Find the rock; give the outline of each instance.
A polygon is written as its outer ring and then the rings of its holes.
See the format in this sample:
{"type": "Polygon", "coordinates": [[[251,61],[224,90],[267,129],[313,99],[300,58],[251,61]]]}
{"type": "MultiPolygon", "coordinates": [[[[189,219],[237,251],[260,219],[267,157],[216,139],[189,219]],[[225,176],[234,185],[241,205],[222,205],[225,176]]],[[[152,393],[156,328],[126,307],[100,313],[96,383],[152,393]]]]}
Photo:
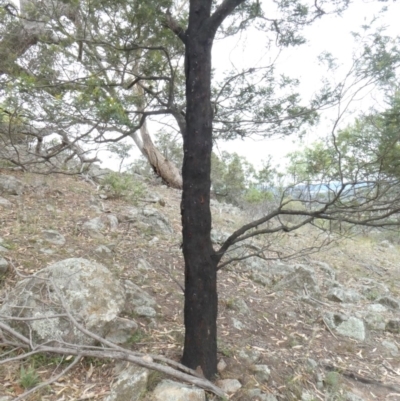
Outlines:
{"type": "Polygon", "coordinates": [[[391,244],[389,240],[383,240],[385,241],[381,241],[379,244],[380,247],[385,248],[393,248],[393,244],[391,244]]]}
{"type": "Polygon", "coordinates": [[[33,277],[20,281],[10,293],[0,310],[0,315],[24,317],[43,317],[43,319],[26,322],[9,322],[26,336],[31,331],[34,341],[40,342],[61,340],[69,343],[80,344],[94,344],[96,341],[76,329],[68,319],[60,318],[46,319],[46,316],[64,313],[59,299],[52,283],[57,287],[70,311],[75,317],[80,322],[89,330],[100,336],[106,336],[110,329],[114,329],[117,322],[117,318],[125,302],[123,290],[110,271],[103,265],[80,258],[73,258],[60,261],[36,273],[33,277]]]}
{"type": "Polygon", "coordinates": [[[5,247],[1,245],[0,246],[0,253],[6,253],[10,251],[5,247]]]}
{"type": "Polygon", "coordinates": [[[153,268],[150,264],[149,262],[148,262],[144,259],[139,259],[137,265],[137,269],[140,270],[146,271],[153,270],[153,268]]]}
{"type": "Polygon", "coordinates": [[[234,379],[222,379],[224,380],[219,380],[216,382],[217,386],[221,388],[224,392],[228,394],[232,394],[234,393],[242,387],[241,383],[238,380],[234,379]]]}
{"type": "Polygon", "coordinates": [[[91,164],[87,172],[86,173],[96,181],[100,183],[101,183],[108,174],[112,173],[112,170],[106,168],[106,169],[101,168],[99,165],[95,164],[91,164]]]}
{"type": "Polygon", "coordinates": [[[0,194],[19,195],[23,193],[24,191],[25,185],[19,180],[12,176],[4,175],[0,175],[0,194]]]}
{"type": "Polygon", "coordinates": [[[246,327],[242,322],[235,318],[232,318],[232,321],[233,327],[237,329],[237,330],[241,330],[245,328],[246,327]]]}
{"type": "Polygon", "coordinates": [[[118,227],[118,221],[117,217],[111,214],[106,214],[94,218],[88,221],[83,224],[82,229],[88,233],[88,234],[94,238],[103,238],[102,232],[108,227],[111,231],[115,231],[118,227]]]}
{"type": "Polygon", "coordinates": [[[8,209],[12,208],[12,206],[13,204],[8,200],[4,198],[0,197],[0,207],[2,207],[8,209]]]}
{"type": "Polygon", "coordinates": [[[142,209],[130,207],[124,209],[118,216],[118,220],[123,222],[127,221],[140,223],[150,227],[153,234],[173,234],[173,230],[171,225],[167,218],[160,212],[154,208],[146,208],[142,209]]]}
{"type": "Polygon", "coordinates": [[[109,330],[105,338],[110,341],[116,344],[120,344],[121,345],[127,343],[130,338],[131,338],[133,333],[138,329],[138,324],[133,320],[117,317],[114,322],[115,323],[109,330]]]}
{"type": "Polygon", "coordinates": [[[8,270],[9,264],[6,259],[1,256],[0,257],[0,276],[6,274],[8,270]]]}
{"type": "Polygon", "coordinates": [[[50,243],[56,245],[63,246],[66,242],[66,240],[64,236],[57,231],[55,230],[42,230],[42,233],[45,240],[50,243]]]}
{"type": "Polygon", "coordinates": [[[355,394],[350,392],[346,392],[345,397],[345,401],[365,401],[365,399],[360,397],[359,396],[355,394]]]}
{"type": "Polygon", "coordinates": [[[108,256],[112,255],[112,252],[107,246],[103,245],[99,245],[95,250],[96,253],[103,256],[108,256]]]}
{"type": "Polygon", "coordinates": [[[48,255],[52,255],[55,254],[55,251],[51,249],[45,248],[40,248],[39,251],[44,254],[48,255]]]}
{"type": "Polygon", "coordinates": [[[82,229],[86,232],[93,238],[103,238],[103,233],[102,235],[101,231],[105,230],[106,226],[102,218],[102,216],[99,216],[88,221],[83,224],[82,229]]]}
{"type": "Polygon", "coordinates": [[[264,286],[270,286],[272,283],[271,279],[269,278],[265,275],[261,273],[255,272],[251,274],[250,278],[255,282],[264,286]]]}
{"type": "Polygon", "coordinates": [[[301,265],[296,265],[294,273],[287,276],[277,283],[274,287],[275,290],[282,290],[284,289],[297,292],[302,294],[306,288],[308,292],[315,293],[319,293],[319,289],[315,275],[314,270],[305,266],[301,265]]]}
{"type": "Polygon", "coordinates": [[[301,399],[299,400],[304,401],[314,401],[316,399],[315,396],[312,392],[304,390],[303,392],[302,390],[301,399]]]}
{"type": "Polygon", "coordinates": [[[144,223],[151,225],[153,229],[157,232],[165,234],[172,234],[173,230],[167,218],[161,213],[157,209],[151,208],[147,208],[142,211],[142,215],[144,216],[144,223]]]}
{"type": "Polygon", "coordinates": [[[367,326],[370,330],[383,331],[385,330],[386,324],[385,318],[381,313],[381,312],[371,312],[364,316],[364,320],[367,326]]]}
{"type": "Polygon", "coordinates": [[[392,319],[388,321],[384,330],[392,333],[400,333],[400,320],[396,319],[392,319]]]}
{"type": "Polygon", "coordinates": [[[320,270],[328,276],[328,278],[334,281],[336,280],[336,273],[334,269],[332,269],[328,263],[318,261],[314,263],[318,266],[320,270]]]}
{"type": "Polygon", "coordinates": [[[387,310],[388,309],[384,306],[380,304],[371,304],[367,306],[367,309],[372,312],[378,312],[376,313],[386,312],[387,310]]]}
{"type": "Polygon", "coordinates": [[[244,315],[248,315],[250,312],[250,310],[245,301],[241,298],[237,298],[233,300],[231,308],[244,315]]]}
{"type": "Polygon", "coordinates": [[[336,302],[349,303],[354,303],[358,302],[361,298],[360,294],[354,290],[350,289],[346,289],[342,287],[333,287],[328,291],[327,298],[332,301],[336,302]]]}
{"type": "Polygon", "coordinates": [[[153,393],[154,401],[206,401],[206,398],[204,390],[200,389],[181,383],[176,382],[169,380],[163,380],[158,384],[153,393]]]}
{"type": "Polygon", "coordinates": [[[251,390],[247,390],[246,394],[249,400],[253,401],[278,401],[276,397],[274,395],[270,394],[263,394],[260,389],[249,389],[251,390]]]}
{"type": "Polygon", "coordinates": [[[217,365],[217,369],[220,373],[224,371],[226,369],[227,365],[225,361],[223,360],[225,359],[221,359],[218,363],[217,365]]]}
{"type": "Polygon", "coordinates": [[[366,335],[365,331],[365,327],[363,321],[355,317],[350,317],[349,319],[343,322],[336,327],[336,331],[341,334],[348,337],[353,338],[360,341],[364,341],[366,335]]]}
{"type": "Polygon", "coordinates": [[[398,352],[398,348],[395,343],[391,342],[392,341],[383,340],[381,344],[387,349],[390,351],[393,356],[397,356],[398,352]]]}
{"type": "Polygon", "coordinates": [[[125,288],[126,299],[124,307],[124,313],[129,314],[133,313],[135,307],[142,306],[149,306],[151,307],[156,305],[156,301],[144,290],[139,287],[130,280],[126,280],[123,284],[124,290],[125,288]]]}
{"type": "Polygon", "coordinates": [[[239,359],[250,365],[255,364],[260,357],[261,355],[259,351],[252,349],[241,349],[238,354],[239,359]]]}
{"type": "Polygon", "coordinates": [[[318,364],[315,360],[311,358],[307,358],[307,363],[312,370],[316,370],[318,366],[318,364]]]}
{"type": "Polygon", "coordinates": [[[154,308],[147,306],[139,306],[135,308],[134,307],[134,311],[138,316],[143,317],[147,317],[151,318],[152,317],[156,317],[156,313],[157,314],[154,308]]]}
{"type": "Polygon", "coordinates": [[[110,395],[107,396],[104,401],[137,401],[142,399],[144,393],[146,393],[149,374],[149,369],[141,368],[134,365],[130,366],[119,374],[116,382],[112,386],[110,395]]]}
{"type": "Polygon", "coordinates": [[[392,297],[388,296],[384,296],[377,299],[377,301],[378,303],[386,306],[392,309],[400,309],[400,301],[392,297]]]}
{"type": "Polygon", "coordinates": [[[253,369],[254,374],[257,381],[261,383],[263,383],[267,382],[270,376],[270,372],[271,374],[269,367],[266,365],[255,365],[253,369]]]}
{"type": "Polygon", "coordinates": [[[211,240],[213,244],[221,244],[225,242],[226,240],[230,235],[230,233],[226,232],[213,228],[211,231],[211,240]]]}

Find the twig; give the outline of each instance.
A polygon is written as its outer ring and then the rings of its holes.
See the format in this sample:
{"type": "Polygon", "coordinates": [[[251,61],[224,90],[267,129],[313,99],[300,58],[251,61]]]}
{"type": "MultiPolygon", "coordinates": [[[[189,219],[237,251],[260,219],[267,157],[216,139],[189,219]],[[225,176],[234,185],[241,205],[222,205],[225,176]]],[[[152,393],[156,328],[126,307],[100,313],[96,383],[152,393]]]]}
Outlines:
{"type": "Polygon", "coordinates": [[[323,316],[322,319],[322,320],[328,329],[332,336],[336,339],[337,339],[337,337],[332,331],[328,324],[326,322],[323,316]]]}

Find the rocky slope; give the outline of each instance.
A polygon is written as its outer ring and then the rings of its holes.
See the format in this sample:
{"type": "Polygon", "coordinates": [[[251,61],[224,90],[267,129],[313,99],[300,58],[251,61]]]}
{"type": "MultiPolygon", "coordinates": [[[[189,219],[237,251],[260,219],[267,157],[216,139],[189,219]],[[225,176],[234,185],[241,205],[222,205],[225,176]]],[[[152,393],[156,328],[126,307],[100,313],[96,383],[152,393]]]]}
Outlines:
{"type": "MultiPolygon", "coordinates": [[[[334,235],[336,240],[329,247],[308,256],[298,252],[318,240],[320,233],[311,227],[275,239],[274,250],[290,248],[298,257],[286,261],[249,258],[226,265],[219,274],[219,385],[235,400],[400,400],[400,273],[398,233],[375,233],[347,239],[334,235]]],[[[94,177],[40,176],[0,170],[0,263],[2,306],[3,314],[20,279],[17,273],[28,275],[65,260],[84,260],[101,263],[124,290],[129,302],[119,302],[118,318],[131,322],[127,334],[120,342],[132,350],[165,356],[178,361],[182,351],[183,263],[180,247],[180,192],[136,177],[126,197],[116,198],[113,186],[99,185],[94,177]]],[[[176,386],[160,374],[127,367],[123,364],[90,358],[83,361],[56,382],[29,396],[30,400],[69,400],[100,399],[118,401],[128,399],[159,400],[217,398],[200,390],[188,394],[191,388],[179,387],[180,398],[176,398],[176,386]],[[138,377],[139,389],[125,386],[127,377],[138,377]]],[[[23,361],[11,361],[0,366],[0,400],[12,399],[25,391],[24,379],[31,368],[40,381],[46,381],[61,369],[64,361],[48,355],[36,356],[23,361]]],[[[213,239],[217,243],[249,218],[245,211],[213,201],[213,239]]],[[[3,360],[19,352],[2,346],[3,360]]],[[[230,255],[239,258],[245,247],[233,251],[230,255]]],[[[258,239],[252,246],[260,246],[268,240],[258,239]]]]}

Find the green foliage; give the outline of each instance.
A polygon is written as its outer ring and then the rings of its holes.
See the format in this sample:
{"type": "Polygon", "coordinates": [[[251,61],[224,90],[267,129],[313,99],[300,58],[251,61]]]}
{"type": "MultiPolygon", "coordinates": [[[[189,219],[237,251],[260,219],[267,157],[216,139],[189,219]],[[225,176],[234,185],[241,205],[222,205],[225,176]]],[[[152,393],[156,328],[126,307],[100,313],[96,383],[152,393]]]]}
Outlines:
{"type": "Polygon", "coordinates": [[[26,369],[22,366],[21,365],[20,373],[20,377],[19,382],[22,387],[26,389],[29,389],[34,387],[38,384],[40,383],[40,379],[35,369],[31,366],[26,369]]]}
{"type": "Polygon", "coordinates": [[[132,175],[114,172],[111,172],[105,176],[102,182],[103,187],[109,191],[112,197],[119,198],[124,197],[135,203],[142,197],[145,195],[145,188],[143,184],[134,180],[134,178],[132,175]]]}
{"type": "Polygon", "coordinates": [[[211,166],[211,174],[212,188],[218,200],[222,200],[234,204],[238,205],[240,201],[245,194],[246,190],[250,186],[252,177],[254,177],[255,173],[254,167],[244,158],[235,153],[222,152],[220,159],[216,154],[212,153],[211,166]]]}

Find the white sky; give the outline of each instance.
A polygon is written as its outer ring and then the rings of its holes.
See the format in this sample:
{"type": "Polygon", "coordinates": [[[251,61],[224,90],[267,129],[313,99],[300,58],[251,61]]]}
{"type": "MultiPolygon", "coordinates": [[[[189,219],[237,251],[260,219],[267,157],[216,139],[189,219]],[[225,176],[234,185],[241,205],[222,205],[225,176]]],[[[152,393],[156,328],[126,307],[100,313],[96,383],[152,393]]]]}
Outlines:
{"type": "MultiPolygon", "coordinates": [[[[317,21],[311,26],[304,30],[304,34],[308,40],[307,43],[296,48],[287,49],[279,58],[276,69],[290,76],[299,78],[301,83],[301,93],[306,100],[320,87],[319,82],[326,73],[325,69],[318,64],[318,55],[326,51],[331,53],[338,61],[341,66],[339,70],[342,74],[346,73],[350,65],[355,45],[351,32],[360,32],[362,24],[368,24],[385,4],[389,9],[375,26],[387,26],[386,33],[392,36],[400,35],[400,3],[383,3],[375,1],[368,2],[357,0],[340,16],[326,16],[317,21]]],[[[218,144],[219,149],[235,152],[245,157],[258,167],[263,159],[271,154],[277,164],[282,164],[285,155],[299,148],[300,144],[295,135],[293,137],[260,141],[249,139],[222,143],[218,144]]],[[[263,55],[262,51],[260,33],[247,36],[240,41],[229,43],[225,40],[218,43],[214,46],[213,60],[214,68],[219,68],[230,63],[239,67],[245,62],[247,66],[268,61],[269,54],[263,55]]],[[[371,106],[370,100],[365,99],[353,105],[353,109],[366,109],[371,106]]],[[[309,144],[317,138],[316,134],[311,132],[303,139],[303,144],[309,144]]],[[[321,119],[329,120],[335,111],[332,110],[321,119]]],[[[328,131],[330,124],[326,123],[321,126],[323,131],[328,131]]]]}
{"type": "MultiPolygon", "coordinates": [[[[307,99],[321,87],[320,81],[326,73],[325,69],[319,65],[318,57],[323,51],[331,52],[341,66],[339,73],[346,73],[350,65],[355,43],[351,35],[352,31],[360,32],[362,24],[368,24],[385,4],[389,9],[379,20],[375,27],[384,25],[388,27],[386,33],[392,36],[400,35],[400,3],[355,0],[348,10],[344,12],[342,16],[325,16],[304,30],[304,35],[308,39],[307,43],[296,48],[289,48],[280,56],[277,64],[277,71],[300,79],[302,96],[307,99]]],[[[263,47],[262,33],[251,31],[242,35],[240,39],[230,38],[215,42],[213,50],[213,67],[217,75],[234,66],[239,69],[264,65],[276,56],[271,52],[266,52],[263,47]]],[[[310,131],[305,137],[301,145],[296,135],[283,139],[256,140],[250,139],[227,142],[219,142],[216,151],[226,150],[230,152],[236,152],[245,157],[257,167],[261,166],[261,161],[267,159],[268,155],[272,155],[275,163],[281,165],[285,163],[284,156],[298,148],[303,144],[308,144],[314,141],[318,135],[314,132],[310,131]]],[[[327,132],[330,126],[329,121],[335,112],[331,111],[322,117],[323,123],[317,132],[327,132]]],[[[120,162],[109,160],[105,154],[100,153],[104,167],[117,168],[120,162]]],[[[352,106],[355,111],[371,107],[371,100],[365,99],[352,106]]],[[[139,151],[135,148],[132,153],[132,157],[138,157],[139,151]]],[[[150,129],[156,131],[156,126],[150,125],[150,129]]]]}

